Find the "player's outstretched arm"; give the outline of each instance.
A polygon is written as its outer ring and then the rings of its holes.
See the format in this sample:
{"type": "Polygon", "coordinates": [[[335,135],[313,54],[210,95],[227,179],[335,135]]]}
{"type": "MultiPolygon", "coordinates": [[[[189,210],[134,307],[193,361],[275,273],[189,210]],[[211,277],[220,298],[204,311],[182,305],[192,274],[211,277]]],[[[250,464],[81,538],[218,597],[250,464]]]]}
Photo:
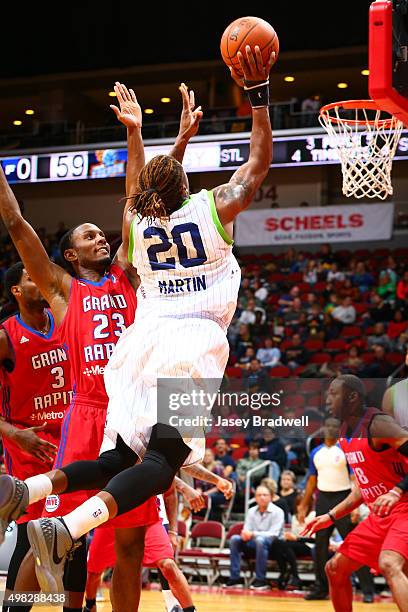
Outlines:
{"type": "Polygon", "coordinates": [[[197,134],[199,128],[199,124],[203,116],[201,106],[195,107],[195,95],[193,90],[188,91],[188,87],[182,82],[179,88],[182,98],[182,104],[183,104],[180,122],[179,132],[174,145],[169,154],[182,164],[187,145],[190,139],[197,134]]]}
{"type": "Polygon", "coordinates": [[[199,463],[197,463],[182,468],[184,471],[194,478],[210,483],[215,485],[219,491],[223,493],[226,499],[230,499],[232,495],[233,490],[233,486],[232,482],[212,472],[199,463]]]}
{"type": "MultiPolygon", "coordinates": [[[[362,497],[360,489],[357,487],[339,504],[331,509],[330,513],[333,518],[340,519],[350,513],[361,505],[362,501],[362,497]]],[[[316,517],[308,523],[299,535],[308,537],[320,530],[328,527],[334,523],[328,513],[316,517]]]]}
{"type": "Polygon", "coordinates": [[[59,308],[55,300],[68,300],[72,281],[72,277],[62,268],[51,261],[41,241],[29,223],[23,218],[17,201],[10,187],[0,166],[0,214],[17,250],[29,276],[34,282],[53,310],[58,320],[58,313],[54,311],[54,307],[59,308]]]}
{"type": "MultiPolygon", "coordinates": [[[[268,97],[269,75],[272,57],[267,66],[262,65],[262,55],[259,47],[255,46],[255,54],[247,45],[245,58],[242,53],[238,52],[238,57],[244,77],[244,83],[248,89],[252,106],[252,127],[250,145],[250,152],[248,161],[235,172],[228,183],[217,187],[213,190],[216,206],[221,223],[225,226],[233,221],[237,215],[249,206],[257,190],[261,185],[267,174],[272,160],[272,132],[268,108],[268,97]],[[256,100],[259,95],[259,102],[256,100]]],[[[231,68],[231,75],[238,84],[243,84],[238,75],[231,68]]]]}
{"type": "Polygon", "coordinates": [[[198,512],[206,506],[206,503],[202,493],[198,491],[186,483],[182,480],[177,477],[175,478],[176,490],[181,493],[186,501],[194,512],[198,512]]]}
{"type": "MultiPolygon", "coordinates": [[[[114,88],[117,98],[119,106],[110,105],[118,120],[127,127],[127,136],[128,158],[126,169],[126,197],[129,198],[136,192],[137,188],[139,174],[145,163],[144,147],[141,133],[142,121],[142,112],[133,89],[129,89],[122,83],[116,82],[114,88]]],[[[133,219],[134,215],[129,209],[133,203],[132,199],[127,199],[123,213],[122,224],[122,242],[115,256],[113,262],[121,267],[126,273],[131,283],[136,289],[139,283],[139,278],[135,270],[130,264],[128,260],[128,251],[130,226],[133,219]]]]}

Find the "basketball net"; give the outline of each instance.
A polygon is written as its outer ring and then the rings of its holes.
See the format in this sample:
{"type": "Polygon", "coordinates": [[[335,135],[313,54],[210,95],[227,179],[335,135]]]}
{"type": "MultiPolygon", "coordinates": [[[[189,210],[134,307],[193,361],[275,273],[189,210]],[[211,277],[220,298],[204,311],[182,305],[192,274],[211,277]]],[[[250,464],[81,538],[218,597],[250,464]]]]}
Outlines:
{"type": "Polygon", "coordinates": [[[373,101],[369,100],[341,102],[325,105],[320,111],[319,122],[326,130],[331,140],[331,146],[336,148],[341,162],[343,178],[342,192],[346,197],[365,198],[379,198],[384,200],[393,193],[391,178],[392,163],[397,147],[403,126],[402,122],[392,115],[386,118],[382,118],[384,111],[379,110],[373,101]]]}

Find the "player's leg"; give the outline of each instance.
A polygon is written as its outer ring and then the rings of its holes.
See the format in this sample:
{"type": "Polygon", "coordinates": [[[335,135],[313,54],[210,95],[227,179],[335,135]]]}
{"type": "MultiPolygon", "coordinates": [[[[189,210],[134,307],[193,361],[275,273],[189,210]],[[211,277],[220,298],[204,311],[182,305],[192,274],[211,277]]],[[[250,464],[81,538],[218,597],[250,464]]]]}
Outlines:
{"type": "Polygon", "coordinates": [[[167,612],[181,612],[182,609],[179,602],[174,595],[171,590],[170,586],[168,582],[160,570],[161,569],[157,569],[159,581],[161,586],[163,598],[164,600],[167,612]]]}
{"type": "Polygon", "coordinates": [[[408,612],[408,578],[404,571],[408,559],[406,558],[398,552],[391,550],[382,550],[379,559],[379,567],[391,590],[395,602],[401,612],[408,612]]]}
{"type": "Polygon", "coordinates": [[[145,527],[139,527],[128,529],[116,529],[115,537],[116,563],[112,577],[111,596],[112,607],[116,612],[137,612],[140,599],[141,583],[141,569],[144,551],[145,527]]]}
{"type": "MultiPolygon", "coordinates": [[[[6,596],[15,590],[17,577],[20,567],[24,559],[30,548],[30,546],[27,535],[27,524],[25,523],[17,526],[17,539],[15,548],[9,564],[6,582],[6,596]]],[[[21,612],[28,612],[31,610],[31,606],[25,606],[11,607],[3,605],[2,612],[9,612],[13,610],[21,612]]]]}
{"type": "Polygon", "coordinates": [[[107,526],[103,528],[95,530],[88,550],[87,571],[87,579],[85,593],[86,605],[86,609],[95,612],[96,608],[96,595],[99,587],[102,574],[106,568],[113,568],[116,564],[115,541],[115,528],[107,526]]]}
{"type": "Polygon", "coordinates": [[[190,591],[187,581],[184,575],[178,567],[175,561],[171,557],[166,559],[162,559],[157,562],[157,566],[166,580],[174,596],[181,605],[183,610],[187,609],[195,610],[190,591]]]}
{"type": "MultiPolygon", "coordinates": [[[[359,580],[360,586],[366,600],[370,601],[374,598],[375,592],[375,587],[373,577],[368,566],[363,566],[356,572],[359,580]]],[[[350,515],[349,515],[339,520],[336,521],[336,526],[341,536],[344,540],[351,531],[355,528],[351,521],[350,515]]]]}
{"type": "Polygon", "coordinates": [[[336,553],[334,557],[327,562],[326,567],[326,573],[328,578],[329,584],[330,595],[335,612],[352,612],[353,603],[353,596],[351,578],[352,573],[361,568],[361,563],[354,561],[340,553],[336,553]]]}

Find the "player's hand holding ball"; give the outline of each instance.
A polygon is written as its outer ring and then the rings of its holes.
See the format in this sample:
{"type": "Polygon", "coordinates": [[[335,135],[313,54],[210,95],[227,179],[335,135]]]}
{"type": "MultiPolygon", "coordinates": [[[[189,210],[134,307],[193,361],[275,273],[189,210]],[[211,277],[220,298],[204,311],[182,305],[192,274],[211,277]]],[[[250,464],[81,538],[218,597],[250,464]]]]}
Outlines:
{"type": "Polygon", "coordinates": [[[239,87],[250,87],[254,85],[268,81],[271,68],[275,60],[275,52],[272,52],[266,65],[263,65],[263,60],[261,51],[259,45],[256,45],[253,51],[248,44],[245,48],[244,54],[238,51],[237,56],[240,67],[240,73],[232,66],[229,67],[232,77],[239,87]]]}

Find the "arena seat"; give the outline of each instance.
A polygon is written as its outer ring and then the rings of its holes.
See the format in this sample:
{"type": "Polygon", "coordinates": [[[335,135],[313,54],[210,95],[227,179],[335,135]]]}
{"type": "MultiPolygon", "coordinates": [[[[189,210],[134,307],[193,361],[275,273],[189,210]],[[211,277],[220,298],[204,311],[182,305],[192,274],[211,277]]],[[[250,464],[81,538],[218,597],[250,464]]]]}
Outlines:
{"type": "Polygon", "coordinates": [[[321,340],[315,339],[309,339],[304,342],[304,348],[311,352],[314,351],[321,351],[325,343],[321,340]]]}
{"type": "Polygon", "coordinates": [[[242,378],[242,368],[240,368],[236,366],[227,366],[225,372],[228,377],[235,378],[242,378]]]}
{"type": "Polygon", "coordinates": [[[347,349],[347,345],[346,341],[340,338],[341,339],[333,339],[327,342],[326,341],[325,347],[324,347],[326,351],[331,352],[345,351],[347,349]]]}
{"type": "Polygon", "coordinates": [[[345,325],[341,331],[341,337],[348,338],[356,338],[361,336],[362,334],[361,328],[357,326],[349,325],[350,326],[345,325]]]}
{"type": "Polygon", "coordinates": [[[269,376],[276,378],[286,378],[290,376],[291,375],[291,371],[288,367],[281,365],[283,366],[277,366],[269,370],[269,376]]]}
{"type": "Polygon", "coordinates": [[[182,551],[178,554],[178,560],[184,570],[188,567],[200,581],[204,575],[207,580],[208,585],[212,586],[219,575],[217,555],[221,554],[224,547],[226,534],[224,526],[220,522],[214,521],[206,521],[195,524],[191,531],[191,541],[195,546],[182,551]],[[201,543],[204,538],[206,541],[210,540],[213,545],[211,546],[202,547],[201,543]]]}
{"type": "Polygon", "coordinates": [[[314,364],[318,364],[329,363],[331,360],[331,356],[330,354],[321,352],[322,353],[316,353],[310,357],[310,363],[314,364]]]}

